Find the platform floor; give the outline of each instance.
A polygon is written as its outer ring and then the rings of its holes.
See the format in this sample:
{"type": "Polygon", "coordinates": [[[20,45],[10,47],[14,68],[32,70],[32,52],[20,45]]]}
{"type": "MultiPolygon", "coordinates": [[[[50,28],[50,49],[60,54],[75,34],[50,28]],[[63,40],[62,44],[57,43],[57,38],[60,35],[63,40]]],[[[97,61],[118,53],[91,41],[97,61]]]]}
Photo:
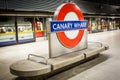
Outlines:
{"type": "MultiPolygon", "coordinates": [[[[92,60],[82,64],[73,68],[58,74],[47,79],[48,80],[119,80],[120,78],[120,30],[116,30],[114,31],[105,32],[90,34],[88,36],[88,40],[92,42],[94,41],[99,42],[103,42],[101,43],[108,44],[110,48],[110,49],[104,52],[102,52],[98,58],[92,60]]],[[[0,49],[0,80],[18,80],[17,76],[10,74],[9,69],[10,64],[12,64],[12,63],[22,59],[26,59],[28,54],[32,53],[32,54],[36,53],[34,54],[44,55],[47,57],[49,56],[46,56],[48,54],[47,41],[39,41],[41,42],[36,42],[23,44],[10,46],[2,47],[0,49]]]]}

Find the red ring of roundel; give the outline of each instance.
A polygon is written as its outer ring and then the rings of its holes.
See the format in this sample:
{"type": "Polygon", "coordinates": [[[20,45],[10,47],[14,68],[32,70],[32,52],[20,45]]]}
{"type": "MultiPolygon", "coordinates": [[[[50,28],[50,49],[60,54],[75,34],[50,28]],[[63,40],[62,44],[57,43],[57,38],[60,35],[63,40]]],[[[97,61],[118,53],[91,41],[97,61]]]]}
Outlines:
{"type": "MultiPolygon", "coordinates": [[[[64,20],[65,17],[67,13],[72,12],[76,13],[77,16],[79,20],[84,20],[84,18],[81,11],[78,6],[77,6],[73,3],[68,3],[64,5],[59,12],[56,19],[59,21],[60,20],[64,20]]],[[[76,38],[72,39],[70,39],[66,36],[64,32],[60,32],[56,33],[59,40],[62,44],[63,45],[68,48],[72,48],[76,46],[82,39],[84,32],[84,30],[79,30],[79,32],[76,38]]]]}

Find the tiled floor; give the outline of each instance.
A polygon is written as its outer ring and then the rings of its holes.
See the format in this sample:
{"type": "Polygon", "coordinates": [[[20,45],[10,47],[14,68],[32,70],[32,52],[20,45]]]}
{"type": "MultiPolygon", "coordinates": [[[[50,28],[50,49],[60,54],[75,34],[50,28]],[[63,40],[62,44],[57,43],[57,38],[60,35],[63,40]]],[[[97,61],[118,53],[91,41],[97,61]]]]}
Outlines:
{"type": "MultiPolygon", "coordinates": [[[[58,74],[46,80],[120,80],[120,30],[116,30],[114,31],[105,32],[90,34],[88,36],[88,40],[94,42],[92,41],[101,42],[105,44],[109,45],[110,49],[106,51],[101,53],[101,55],[97,58],[82,64],[73,68],[58,74]]],[[[3,47],[0,48],[0,80],[15,80],[16,78],[17,77],[11,74],[10,75],[9,68],[10,64],[17,61],[17,60],[26,59],[28,54],[33,53],[46,56],[47,58],[48,56],[48,41],[42,41],[40,42],[27,43],[25,44],[15,45],[3,47]]]]}

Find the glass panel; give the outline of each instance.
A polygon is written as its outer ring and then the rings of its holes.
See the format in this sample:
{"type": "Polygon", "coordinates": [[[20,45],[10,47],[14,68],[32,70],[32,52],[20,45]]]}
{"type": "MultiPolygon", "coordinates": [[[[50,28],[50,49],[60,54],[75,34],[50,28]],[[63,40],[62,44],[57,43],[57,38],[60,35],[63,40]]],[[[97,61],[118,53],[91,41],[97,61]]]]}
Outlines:
{"type": "Polygon", "coordinates": [[[120,19],[118,19],[120,18],[116,19],[116,25],[115,23],[116,29],[120,29],[120,19]]]}
{"type": "Polygon", "coordinates": [[[36,38],[41,37],[45,36],[44,35],[44,34],[43,30],[44,32],[43,27],[43,18],[36,17],[35,20],[35,28],[36,34],[36,38]]]}
{"type": "Polygon", "coordinates": [[[114,30],[115,28],[115,23],[116,23],[114,18],[110,18],[109,23],[109,30],[114,30]]]}
{"type": "Polygon", "coordinates": [[[16,36],[15,23],[15,18],[13,17],[4,16],[0,16],[0,46],[8,45],[11,44],[15,44],[16,42],[16,36]]]}
{"type": "Polygon", "coordinates": [[[97,18],[92,18],[91,25],[92,29],[91,29],[93,33],[96,32],[98,32],[98,28],[97,25],[98,27],[97,22],[97,18]]]}
{"type": "Polygon", "coordinates": [[[102,32],[102,23],[101,18],[98,18],[98,31],[101,32],[102,32]]]}
{"type": "Polygon", "coordinates": [[[33,33],[34,35],[33,26],[33,20],[35,19],[28,17],[17,17],[17,21],[18,31],[18,42],[20,43],[27,42],[34,41],[34,38],[33,33]]]}

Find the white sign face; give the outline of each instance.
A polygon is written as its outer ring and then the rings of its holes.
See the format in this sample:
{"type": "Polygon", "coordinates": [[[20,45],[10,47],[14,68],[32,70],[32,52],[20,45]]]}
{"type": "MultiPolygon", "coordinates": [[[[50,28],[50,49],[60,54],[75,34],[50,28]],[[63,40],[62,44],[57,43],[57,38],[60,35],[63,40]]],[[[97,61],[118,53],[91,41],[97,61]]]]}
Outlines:
{"type": "Polygon", "coordinates": [[[59,7],[58,8],[55,13],[55,21],[52,21],[51,24],[51,32],[49,38],[50,36],[49,40],[50,39],[49,41],[50,45],[49,44],[50,52],[50,58],[52,57],[56,57],[64,54],[68,54],[72,52],[81,50],[87,48],[87,25],[88,27],[87,21],[84,20],[82,13],[78,6],[73,3],[66,3],[64,4],[59,7]]]}
{"type": "MultiPolygon", "coordinates": [[[[65,34],[69,39],[73,39],[76,38],[79,32],[79,30],[75,30],[71,31],[66,31],[65,34]],[[73,33],[74,33],[74,34],[73,35],[73,33]]],[[[69,12],[65,17],[64,21],[68,20],[72,21],[73,20],[79,20],[76,14],[77,13],[71,12],[69,12]],[[71,16],[71,17],[70,18],[70,16],[71,16]]]]}

